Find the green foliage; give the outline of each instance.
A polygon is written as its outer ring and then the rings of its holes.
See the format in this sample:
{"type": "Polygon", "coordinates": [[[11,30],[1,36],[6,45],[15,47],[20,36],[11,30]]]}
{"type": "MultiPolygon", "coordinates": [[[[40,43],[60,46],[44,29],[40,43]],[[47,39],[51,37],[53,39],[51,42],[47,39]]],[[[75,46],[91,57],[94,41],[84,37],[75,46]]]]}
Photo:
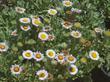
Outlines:
{"type": "MultiPolygon", "coordinates": [[[[66,11],[70,11],[70,9],[63,6],[61,1],[59,0],[53,0],[55,1],[47,0],[7,0],[8,2],[8,6],[4,5],[0,6],[1,11],[0,12],[0,41],[2,42],[6,41],[8,44],[9,48],[7,52],[0,52],[0,81],[5,82],[10,82],[8,81],[15,82],[41,82],[35,74],[36,71],[42,68],[45,68],[50,73],[54,75],[54,79],[53,81],[57,82],[62,80],[62,82],[66,79],[68,78],[72,78],[73,80],[77,78],[86,76],[93,69],[97,66],[100,68],[104,65],[109,71],[110,69],[110,38],[109,34],[110,30],[106,29],[105,24],[104,22],[106,17],[109,17],[110,7],[110,1],[108,0],[78,0],[70,0],[75,4],[71,7],[73,8],[77,8],[82,10],[83,11],[79,14],[74,13],[72,14],[67,14],[66,11]],[[74,55],[77,59],[77,61],[74,65],[78,66],[79,71],[76,75],[72,76],[69,74],[68,70],[69,66],[68,64],[64,65],[57,63],[56,65],[56,61],[50,60],[46,57],[40,62],[36,62],[34,59],[30,60],[25,60],[22,56],[22,52],[25,50],[40,51],[45,54],[46,50],[51,48],[55,50],[58,53],[62,52],[62,50],[66,50],[70,52],[69,53],[74,55]],[[25,32],[19,28],[21,27],[19,26],[23,25],[19,20],[20,18],[25,17],[31,18],[31,16],[35,16],[42,17],[44,22],[37,28],[31,24],[29,24],[31,28],[32,29],[27,32],[25,32]],[[37,38],[39,32],[41,32],[43,27],[47,26],[47,25],[52,27],[53,31],[47,32],[50,34],[54,34],[55,36],[55,40],[51,41],[43,42],[37,38]],[[15,65],[13,64],[19,64],[19,65],[24,67],[24,72],[17,76],[16,75],[12,75],[10,69],[11,65],[15,65]],[[62,27],[61,22],[64,20],[68,21],[73,24],[77,22],[78,22],[82,25],[78,28],[75,28],[78,26],[72,26],[71,30],[67,30],[62,27]],[[92,51],[90,50],[95,50],[99,52],[100,56],[100,58],[98,61],[94,61],[89,58],[89,51],[92,51]],[[73,30],[78,30],[82,33],[82,37],[80,39],[76,39],[70,36],[70,31],[72,31],[73,30]],[[51,8],[55,8],[58,12],[56,16],[50,16],[47,11],[51,8]],[[21,7],[26,9],[25,13],[21,14],[17,13],[15,9],[17,7],[21,7]],[[95,29],[96,27],[102,29],[103,31],[102,33],[98,33],[94,31],[94,27],[95,29]],[[18,30],[17,31],[18,36],[12,36],[11,34],[14,30],[18,30]],[[84,57],[87,61],[85,62],[80,59],[84,57]]],[[[49,82],[52,80],[48,80],[49,82]]]]}

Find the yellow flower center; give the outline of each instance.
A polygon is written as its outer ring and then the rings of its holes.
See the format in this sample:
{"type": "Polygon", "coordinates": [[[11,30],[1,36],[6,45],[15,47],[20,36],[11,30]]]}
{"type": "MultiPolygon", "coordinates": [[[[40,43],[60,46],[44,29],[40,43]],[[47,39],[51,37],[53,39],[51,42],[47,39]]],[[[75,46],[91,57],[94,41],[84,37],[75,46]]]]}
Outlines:
{"type": "Polygon", "coordinates": [[[23,26],[24,29],[28,29],[28,26],[23,26]]]}
{"type": "Polygon", "coordinates": [[[41,54],[37,53],[39,54],[36,54],[36,58],[40,59],[41,58],[41,54]]]}
{"type": "Polygon", "coordinates": [[[46,34],[41,34],[40,38],[41,37],[43,39],[45,39],[47,37],[46,34]]]}
{"type": "Polygon", "coordinates": [[[72,4],[68,1],[64,3],[66,4],[64,5],[68,5],[68,6],[72,4]]]}
{"type": "Polygon", "coordinates": [[[59,60],[63,60],[65,58],[61,55],[59,55],[58,58],[59,60]]]}
{"type": "Polygon", "coordinates": [[[76,36],[79,36],[79,33],[77,32],[73,34],[76,36]]]}
{"type": "Polygon", "coordinates": [[[72,14],[72,12],[68,10],[67,12],[66,10],[66,14],[72,14]]]}
{"type": "Polygon", "coordinates": [[[28,22],[28,19],[27,18],[23,18],[23,22],[28,22]]]}
{"type": "Polygon", "coordinates": [[[97,55],[94,51],[91,56],[94,58],[97,58],[97,55]]]}
{"type": "Polygon", "coordinates": [[[31,57],[31,53],[28,52],[24,55],[27,57],[31,57]]]}
{"type": "Polygon", "coordinates": [[[5,45],[1,44],[0,45],[0,49],[5,49],[5,45]]]}
{"type": "Polygon", "coordinates": [[[41,21],[39,19],[35,19],[34,22],[34,24],[39,25],[41,24],[41,21]]]}
{"type": "Polygon", "coordinates": [[[74,59],[74,57],[73,56],[69,56],[68,59],[69,61],[73,61],[74,59]]]}
{"type": "Polygon", "coordinates": [[[73,67],[71,67],[70,70],[70,72],[75,72],[77,70],[73,67]]]}
{"type": "Polygon", "coordinates": [[[49,56],[53,56],[54,54],[51,50],[48,54],[49,56]]]}
{"type": "Polygon", "coordinates": [[[20,68],[16,66],[15,68],[14,66],[14,70],[13,68],[14,72],[19,72],[20,68]]]}
{"type": "Polygon", "coordinates": [[[51,15],[52,14],[53,14],[57,13],[53,10],[50,10],[51,15]]]}
{"type": "Polygon", "coordinates": [[[45,77],[45,73],[40,73],[39,76],[40,77],[42,78],[45,77]]]}

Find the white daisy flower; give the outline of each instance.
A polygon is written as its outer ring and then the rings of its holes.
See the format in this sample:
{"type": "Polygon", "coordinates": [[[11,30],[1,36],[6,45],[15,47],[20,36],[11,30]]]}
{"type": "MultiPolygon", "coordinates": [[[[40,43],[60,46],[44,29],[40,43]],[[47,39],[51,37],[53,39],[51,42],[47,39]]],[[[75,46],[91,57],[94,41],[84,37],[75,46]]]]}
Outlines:
{"type": "Polygon", "coordinates": [[[77,66],[72,64],[69,69],[70,74],[73,75],[77,74],[78,73],[78,69],[77,66]]]}
{"type": "Polygon", "coordinates": [[[71,63],[75,63],[76,62],[76,58],[72,55],[70,55],[66,56],[66,58],[67,62],[71,63]]]}
{"type": "Polygon", "coordinates": [[[48,78],[48,72],[45,70],[40,70],[36,72],[36,74],[39,78],[39,80],[44,80],[48,78]]]}
{"type": "Polygon", "coordinates": [[[4,52],[8,50],[9,47],[8,46],[6,43],[7,42],[0,42],[0,52],[4,52]]]}
{"type": "Polygon", "coordinates": [[[29,59],[29,60],[33,58],[33,52],[30,50],[26,50],[25,52],[24,50],[22,54],[24,59],[29,59]]]}
{"type": "Polygon", "coordinates": [[[56,54],[54,50],[50,49],[46,51],[46,53],[47,57],[51,58],[55,58],[56,54]]]}
{"type": "Polygon", "coordinates": [[[60,63],[63,63],[65,61],[65,57],[63,53],[61,53],[56,56],[56,60],[60,63]]]}
{"type": "Polygon", "coordinates": [[[72,31],[71,34],[72,37],[77,38],[79,38],[83,35],[78,31],[72,31]]]}
{"type": "Polygon", "coordinates": [[[48,12],[50,15],[56,15],[57,14],[57,10],[53,9],[49,9],[48,12]]]}
{"type": "Polygon", "coordinates": [[[104,31],[100,28],[96,28],[94,29],[96,33],[102,33],[104,31]]]}
{"type": "Polygon", "coordinates": [[[63,5],[67,7],[70,7],[74,4],[70,1],[68,0],[64,0],[66,1],[63,1],[63,5]]]}
{"type": "Polygon", "coordinates": [[[25,12],[26,9],[19,7],[17,7],[15,8],[16,12],[21,14],[25,12]]]}
{"type": "Polygon", "coordinates": [[[67,21],[64,21],[61,23],[64,28],[66,29],[70,29],[73,25],[71,22],[67,21]]]}
{"type": "Polygon", "coordinates": [[[41,32],[38,34],[38,38],[44,41],[48,40],[48,34],[45,32],[41,32]]]}
{"type": "Polygon", "coordinates": [[[18,20],[22,23],[30,23],[30,21],[31,23],[30,18],[21,18],[18,20]]]}
{"type": "Polygon", "coordinates": [[[99,58],[99,53],[96,51],[93,50],[89,52],[89,57],[93,60],[98,60],[99,58]]]}
{"type": "Polygon", "coordinates": [[[17,75],[21,73],[23,69],[21,68],[23,67],[19,67],[21,66],[14,64],[16,65],[12,65],[12,67],[10,69],[12,74],[17,75]]]}
{"type": "Polygon", "coordinates": [[[41,18],[32,18],[32,24],[37,27],[42,24],[41,20],[39,19],[41,18]]]}
{"type": "Polygon", "coordinates": [[[43,54],[39,52],[35,52],[34,54],[34,58],[36,61],[40,61],[43,60],[44,56],[43,54]]]}
{"type": "Polygon", "coordinates": [[[29,25],[27,26],[21,26],[21,28],[23,31],[27,31],[31,29],[29,25]]]}

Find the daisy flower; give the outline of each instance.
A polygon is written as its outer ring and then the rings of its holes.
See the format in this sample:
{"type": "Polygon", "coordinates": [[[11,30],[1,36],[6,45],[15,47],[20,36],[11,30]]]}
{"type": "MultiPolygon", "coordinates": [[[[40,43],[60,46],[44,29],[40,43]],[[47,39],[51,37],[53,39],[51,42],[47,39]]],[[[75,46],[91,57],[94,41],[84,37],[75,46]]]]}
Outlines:
{"type": "Polygon", "coordinates": [[[56,15],[57,14],[57,10],[53,9],[49,9],[48,12],[50,15],[56,15]]]}
{"type": "Polygon", "coordinates": [[[56,60],[60,63],[63,63],[65,61],[65,57],[63,53],[61,53],[56,56],[56,60]]]}
{"type": "Polygon", "coordinates": [[[40,61],[43,60],[44,56],[41,52],[35,52],[34,54],[34,58],[36,61],[40,61]]]}
{"type": "Polygon", "coordinates": [[[73,25],[71,22],[67,21],[64,21],[61,23],[64,28],[67,29],[71,28],[73,25]]]}
{"type": "Polygon", "coordinates": [[[21,26],[21,28],[23,31],[27,31],[31,29],[29,25],[27,26],[21,26]]]}
{"type": "Polygon", "coordinates": [[[96,33],[102,33],[104,31],[100,28],[96,28],[94,29],[96,33]]]}
{"type": "Polygon", "coordinates": [[[48,37],[48,41],[53,41],[55,38],[56,37],[52,34],[49,34],[48,37]]]}
{"type": "Polygon", "coordinates": [[[72,31],[71,34],[72,37],[77,38],[79,38],[83,35],[78,31],[72,31]]]}
{"type": "Polygon", "coordinates": [[[89,57],[93,60],[98,60],[99,58],[99,53],[96,51],[93,50],[89,52],[89,57]]]}
{"type": "Polygon", "coordinates": [[[6,42],[0,42],[0,52],[4,52],[8,50],[8,44],[7,46],[6,42]]]}
{"type": "Polygon", "coordinates": [[[21,14],[25,12],[26,9],[19,7],[17,7],[15,8],[16,12],[21,14]]]}
{"type": "Polygon", "coordinates": [[[15,30],[11,32],[12,37],[13,36],[17,36],[18,34],[17,35],[17,30],[15,30]]]}
{"type": "Polygon", "coordinates": [[[69,69],[70,74],[73,75],[77,74],[78,70],[77,66],[72,64],[69,69]]]}
{"type": "Polygon", "coordinates": [[[49,40],[48,39],[48,34],[45,32],[41,32],[38,34],[38,38],[42,40],[43,41],[49,40]]]}
{"type": "Polygon", "coordinates": [[[74,56],[70,55],[66,56],[66,58],[67,62],[71,63],[75,63],[76,62],[76,58],[74,56]]]}
{"type": "Polygon", "coordinates": [[[74,4],[70,1],[68,0],[64,0],[66,1],[63,1],[63,5],[67,7],[70,7],[74,4]]]}
{"type": "Polygon", "coordinates": [[[44,70],[40,70],[36,72],[37,77],[38,75],[39,80],[44,80],[48,78],[48,72],[47,71],[43,69],[44,70]]]}
{"type": "Polygon", "coordinates": [[[33,58],[33,52],[30,50],[26,50],[25,52],[24,50],[22,54],[24,59],[29,59],[29,60],[33,58]]]}
{"type": "Polygon", "coordinates": [[[51,58],[55,58],[56,54],[54,50],[50,49],[46,51],[46,53],[47,57],[51,58]]]}
{"type": "Polygon", "coordinates": [[[22,23],[30,23],[31,22],[29,18],[21,18],[18,20],[22,23]]]}
{"type": "Polygon", "coordinates": [[[19,67],[21,66],[14,64],[16,65],[12,65],[12,67],[10,69],[12,74],[17,75],[21,73],[23,69],[21,68],[23,67],[19,67]]]}
{"type": "Polygon", "coordinates": [[[41,20],[39,19],[41,18],[32,18],[32,24],[37,27],[42,24],[41,20]]]}

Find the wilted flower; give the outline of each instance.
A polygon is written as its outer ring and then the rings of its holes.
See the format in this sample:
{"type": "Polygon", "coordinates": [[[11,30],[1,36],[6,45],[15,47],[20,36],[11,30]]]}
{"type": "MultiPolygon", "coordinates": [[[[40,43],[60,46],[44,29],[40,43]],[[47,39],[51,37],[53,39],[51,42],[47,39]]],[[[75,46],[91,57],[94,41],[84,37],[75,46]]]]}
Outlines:
{"type": "Polygon", "coordinates": [[[96,33],[102,33],[104,31],[100,28],[96,28],[94,29],[96,33]]]}
{"type": "Polygon", "coordinates": [[[70,29],[73,25],[71,22],[67,21],[64,21],[61,23],[64,28],[66,29],[70,29]]]}
{"type": "Polygon", "coordinates": [[[46,31],[51,31],[53,29],[49,26],[44,26],[46,27],[43,27],[42,31],[48,32],[46,31]]]}
{"type": "Polygon", "coordinates": [[[17,30],[15,30],[11,32],[12,37],[13,36],[17,36],[18,34],[17,35],[17,30]]]}
{"type": "Polygon", "coordinates": [[[48,35],[48,40],[51,41],[53,41],[55,38],[55,36],[51,34],[48,35]]]}
{"type": "Polygon", "coordinates": [[[16,12],[21,14],[25,12],[26,9],[19,7],[17,7],[15,8],[16,12]]]}

